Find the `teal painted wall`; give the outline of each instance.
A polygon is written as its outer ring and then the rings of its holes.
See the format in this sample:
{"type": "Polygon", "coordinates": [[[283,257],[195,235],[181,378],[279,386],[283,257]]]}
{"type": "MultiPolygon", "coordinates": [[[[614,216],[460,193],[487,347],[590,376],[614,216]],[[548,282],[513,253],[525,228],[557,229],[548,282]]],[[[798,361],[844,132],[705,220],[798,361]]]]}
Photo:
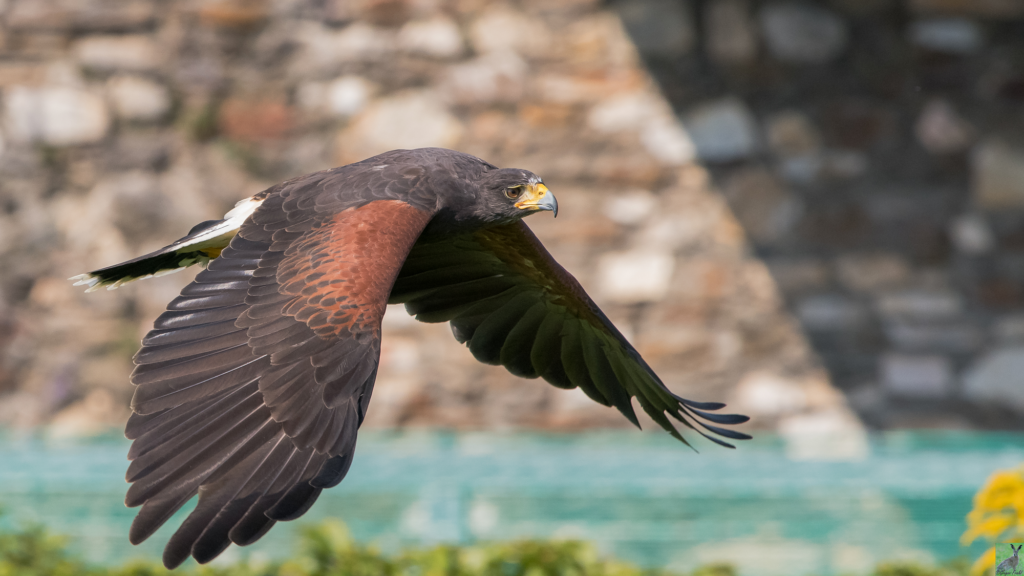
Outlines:
{"type": "MultiPolygon", "coordinates": [[[[1024,463],[1024,435],[959,433],[893,433],[872,437],[869,455],[859,461],[790,461],[780,438],[759,438],[732,451],[704,445],[699,455],[661,434],[606,432],[564,435],[417,432],[363,433],[353,469],[339,487],[326,491],[308,514],[296,522],[279,524],[262,541],[247,549],[230,548],[225,558],[287,556],[297,527],[329,517],[344,520],[357,538],[389,550],[408,545],[534,537],[573,537],[594,541],[600,550],[640,564],[688,569],[708,561],[733,560],[745,575],[857,573],[884,559],[911,557],[931,561],[979,554],[983,547],[961,548],[958,541],[973,494],[992,471],[1024,463]]],[[[129,546],[126,533],[135,511],[123,507],[127,441],[117,438],[69,441],[0,436],[0,501],[6,512],[0,523],[8,528],[23,522],[40,522],[73,538],[74,546],[93,562],[108,563],[141,556],[156,559],[172,530],[168,525],[140,547],[129,546]]],[[[184,514],[180,513],[169,523],[177,526],[184,514]]]]}

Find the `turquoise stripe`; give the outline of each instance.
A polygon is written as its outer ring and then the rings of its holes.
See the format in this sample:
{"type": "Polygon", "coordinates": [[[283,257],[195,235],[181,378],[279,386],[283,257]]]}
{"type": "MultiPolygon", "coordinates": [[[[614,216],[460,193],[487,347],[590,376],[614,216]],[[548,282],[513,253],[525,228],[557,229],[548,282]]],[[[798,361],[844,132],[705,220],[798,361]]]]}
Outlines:
{"type": "MultiPolygon", "coordinates": [[[[618,431],[562,435],[419,432],[370,432],[362,434],[353,468],[342,486],[325,492],[309,514],[297,522],[278,525],[258,544],[245,550],[231,549],[228,559],[255,555],[281,558],[290,554],[296,527],[333,516],[345,520],[356,538],[389,549],[420,544],[558,536],[591,539],[603,551],[640,564],[688,568],[725,554],[776,554],[779,561],[820,573],[849,572],[851,564],[909,555],[939,560],[980,553],[981,544],[965,550],[958,543],[972,496],[992,471],[1024,463],[1024,435],[973,433],[891,433],[872,437],[870,455],[857,462],[788,461],[782,439],[761,437],[732,451],[704,445],[699,455],[663,435],[618,431]]],[[[129,546],[126,536],[134,511],[123,507],[127,441],[116,437],[70,441],[0,435],[0,501],[6,511],[0,525],[10,528],[20,522],[40,522],[73,538],[75,548],[96,563],[113,563],[140,556],[156,559],[172,530],[166,527],[137,549],[129,546]]],[[[177,525],[185,514],[181,513],[170,524],[177,525]]]]}

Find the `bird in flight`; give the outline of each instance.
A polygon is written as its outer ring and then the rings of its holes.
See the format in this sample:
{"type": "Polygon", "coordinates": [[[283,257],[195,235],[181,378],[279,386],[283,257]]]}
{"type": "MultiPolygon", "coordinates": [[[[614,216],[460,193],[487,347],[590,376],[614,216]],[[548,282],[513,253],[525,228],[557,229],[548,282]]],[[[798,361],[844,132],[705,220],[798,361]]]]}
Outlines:
{"type": "Polygon", "coordinates": [[[323,489],[338,485],[352,463],[358,429],[366,414],[379,363],[382,318],[388,303],[401,303],[421,322],[449,322],[454,335],[481,363],[503,366],[516,377],[541,378],[562,389],[579,388],[595,401],[617,409],[638,427],[633,398],[652,419],[685,444],[670,417],[718,444],[733,447],[719,438],[746,439],[750,436],[721,426],[746,422],[747,416],[717,414],[723,403],[690,401],[670,391],[567,271],[557,264],[521,219],[540,210],[557,214],[557,201],[538,176],[523,169],[500,169],[476,157],[445,149],[394,150],[356,163],[295,178],[243,200],[221,220],[199,223],[187,236],[151,254],[72,278],[91,290],[176,271],[197,263],[206,266],[155,322],[134,359],[132,411],[124,434],[130,439],[127,507],[141,507],[128,533],[133,545],[144,541],[197,493],[199,502],[166,544],[162,563],[173,569],[191,556],[201,563],[209,562],[233,543],[245,546],[258,540],[276,523],[304,515],[323,489]]]}

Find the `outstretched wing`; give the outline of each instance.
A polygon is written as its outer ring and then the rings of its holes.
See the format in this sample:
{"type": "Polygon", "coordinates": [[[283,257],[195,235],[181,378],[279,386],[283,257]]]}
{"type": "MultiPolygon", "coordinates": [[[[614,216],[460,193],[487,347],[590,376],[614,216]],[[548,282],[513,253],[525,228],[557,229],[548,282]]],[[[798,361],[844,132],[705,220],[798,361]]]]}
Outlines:
{"type": "Polygon", "coordinates": [[[416,192],[424,185],[422,168],[354,166],[310,176],[275,187],[222,253],[170,305],[144,340],[132,378],[136,388],[126,435],[134,440],[129,457],[127,506],[142,506],[130,530],[132,543],[144,541],[197,492],[199,503],[166,545],[164,565],[174,568],[191,555],[201,562],[210,561],[233,542],[242,546],[256,541],[277,521],[297,518],[311,506],[322,489],[340,483],[351,462],[358,429],[368,406],[379,358],[381,321],[390,289],[408,252],[433,214],[416,192]]]}
{"type": "Polygon", "coordinates": [[[541,377],[560,388],[579,388],[598,403],[615,407],[639,427],[630,399],[635,397],[648,415],[674,436],[686,443],[666,414],[720,445],[733,447],[699,428],[730,439],[748,439],[748,435],[714,425],[745,423],[746,416],[713,414],[724,404],[690,401],[671,392],[583,290],[577,281],[555,262],[522,220],[446,239],[422,240],[411,251],[392,290],[390,303],[405,303],[408,312],[424,322],[450,322],[454,335],[483,363],[505,366],[512,374],[527,378],[541,377]]]}

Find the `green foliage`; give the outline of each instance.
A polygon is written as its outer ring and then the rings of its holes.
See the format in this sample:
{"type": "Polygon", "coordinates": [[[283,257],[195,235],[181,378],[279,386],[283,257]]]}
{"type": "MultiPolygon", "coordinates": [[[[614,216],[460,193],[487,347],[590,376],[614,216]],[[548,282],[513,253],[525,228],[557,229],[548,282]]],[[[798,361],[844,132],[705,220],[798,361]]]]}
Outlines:
{"type": "MultiPolygon", "coordinates": [[[[66,539],[49,533],[41,527],[31,526],[8,532],[0,531],[0,576],[179,576],[674,576],[668,571],[644,569],[601,556],[590,544],[577,541],[539,541],[533,540],[465,546],[442,545],[430,548],[409,549],[394,555],[385,555],[373,547],[354,542],[343,523],[330,521],[304,529],[296,556],[283,562],[242,562],[231,565],[185,568],[169,572],[155,562],[135,561],[119,567],[90,566],[68,552],[66,539]]],[[[965,576],[970,571],[966,562],[955,562],[938,566],[925,566],[904,561],[879,564],[870,576],[965,576]]],[[[735,568],[727,564],[710,564],[697,569],[689,576],[736,576],[735,568]]]]}
{"type": "Polygon", "coordinates": [[[66,542],[64,538],[48,534],[41,526],[31,526],[15,533],[0,533],[0,576],[74,576],[91,573],[85,565],[71,557],[66,551],[66,542]]]}
{"type": "Polygon", "coordinates": [[[970,563],[963,559],[957,559],[938,566],[930,566],[912,562],[902,561],[881,563],[875,569],[872,576],[969,576],[971,569],[970,563]]]}

